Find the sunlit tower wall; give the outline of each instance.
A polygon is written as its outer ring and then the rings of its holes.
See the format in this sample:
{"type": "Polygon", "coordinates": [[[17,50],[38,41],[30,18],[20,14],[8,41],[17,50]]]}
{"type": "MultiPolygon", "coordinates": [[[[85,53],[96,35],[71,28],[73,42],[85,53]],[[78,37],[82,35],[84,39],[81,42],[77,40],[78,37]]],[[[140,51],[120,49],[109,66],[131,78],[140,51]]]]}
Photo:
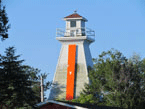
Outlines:
{"type": "Polygon", "coordinates": [[[87,22],[87,19],[74,12],[74,13],[66,17],[64,17],[64,19],[66,22],[66,26],[65,30],[58,28],[56,33],[57,33],[56,41],[57,39],[62,45],[57,65],[56,70],[53,81],[53,85],[54,84],[50,92],[49,99],[57,99],[62,100],[66,99],[67,100],[71,100],[78,97],[83,88],[85,83],[89,84],[88,69],[88,68],[93,66],[93,64],[89,46],[91,43],[95,41],[95,32],[92,30],[85,27],[85,22],[87,22]]]}

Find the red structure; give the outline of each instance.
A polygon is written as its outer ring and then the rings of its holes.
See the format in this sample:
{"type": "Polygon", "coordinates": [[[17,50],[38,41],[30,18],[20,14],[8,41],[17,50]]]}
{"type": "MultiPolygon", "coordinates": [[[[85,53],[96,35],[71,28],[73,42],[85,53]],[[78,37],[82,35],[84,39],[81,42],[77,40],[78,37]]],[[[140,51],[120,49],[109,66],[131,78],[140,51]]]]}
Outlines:
{"type": "Polygon", "coordinates": [[[76,50],[76,45],[69,45],[68,56],[68,61],[67,76],[66,91],[66,100],[72,100],[74,97],[74,88],[75,74],[75,64],[76,50]]]}

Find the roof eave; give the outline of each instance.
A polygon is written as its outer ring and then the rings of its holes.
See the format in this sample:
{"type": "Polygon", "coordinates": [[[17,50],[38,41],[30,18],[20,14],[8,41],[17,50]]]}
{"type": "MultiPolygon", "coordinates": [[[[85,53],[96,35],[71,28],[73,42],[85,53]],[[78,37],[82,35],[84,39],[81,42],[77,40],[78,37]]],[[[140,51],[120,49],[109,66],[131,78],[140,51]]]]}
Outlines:
{"type": "Polygon", "coordinates": [[[47,104],[48,103],[52,103],[60,105],[69,107],[74,108],[86,109],[88,109],[83,107],[72,105],[65,103],[52,100],[48,100],[44,102],[41,102],[35,105],[35,107],[39,108],[40,107],[47,104]]]}
{"type": "Polygon", "coordinates": [[[76,18],[64,18],[62,19],[66,21],[69,20],[84,20],[85,22],[89,21],[85,18],[83,17],[80,17],[76,18]]]}

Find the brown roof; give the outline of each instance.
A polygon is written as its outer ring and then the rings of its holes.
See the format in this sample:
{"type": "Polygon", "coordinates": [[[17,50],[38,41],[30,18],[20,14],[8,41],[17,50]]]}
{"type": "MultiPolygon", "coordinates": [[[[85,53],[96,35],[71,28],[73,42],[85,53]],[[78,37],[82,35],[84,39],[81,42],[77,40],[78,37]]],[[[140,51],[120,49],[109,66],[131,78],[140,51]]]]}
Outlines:
{"type": "Polygon", "coordinates": [[[78,15],[80,14],[75,13],[73,14],[72,14],[68,16],[64,17],[67,18],[78,18],[83,16],[78,15]]]}

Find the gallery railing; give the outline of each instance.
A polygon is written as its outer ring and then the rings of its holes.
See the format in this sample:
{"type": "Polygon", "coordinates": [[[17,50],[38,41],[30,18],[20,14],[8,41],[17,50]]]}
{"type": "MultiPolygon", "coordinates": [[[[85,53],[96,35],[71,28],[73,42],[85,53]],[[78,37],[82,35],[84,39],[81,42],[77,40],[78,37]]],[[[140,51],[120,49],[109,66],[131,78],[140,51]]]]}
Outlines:
{"type": "Polygon", "coordinates": [[[75,28],[67,29],[65,30],[61,28],[57,28],[56,31],[56,36],[59,37],[73,37],[86,36],[94,39],[95,41],[95,31],[91,30],[93,29],[85,28],[75,28]]]}

